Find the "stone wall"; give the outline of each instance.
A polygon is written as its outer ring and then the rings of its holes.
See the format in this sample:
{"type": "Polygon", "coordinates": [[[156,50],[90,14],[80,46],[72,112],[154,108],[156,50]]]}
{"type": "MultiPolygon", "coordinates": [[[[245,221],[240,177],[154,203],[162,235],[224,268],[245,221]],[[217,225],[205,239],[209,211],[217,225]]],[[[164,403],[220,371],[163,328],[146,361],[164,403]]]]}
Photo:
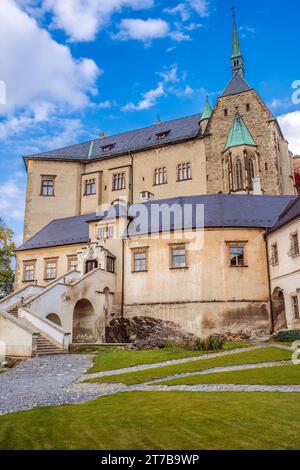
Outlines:
{"type": "Polygon", "coordinates": [[[281,150],[279,144],[285,142],[282,138],[273,116],[254,89],[246,92],[226,97],[220,97],[217,102],[213,111],[212,117],[208,125],[206,132],[207,136],[204,139],[207,162],[207,189],[209,194],[214,194],[225,191],[222,168],[222,155],[236,112],[239,112],[258,146],[260,165],[262,187],[265,194],[294,194],[293,182],[290,174],[286,174],[284,178],[280,176],[280,170],[287,173],[291,173],[289,162],[290,157],[286,150],[286,155],[281,155],[285,147],[283,145],[281,150]],[[288,164],[283,167],[283,160],[288,161],[288,164]],[[247,112],[248,103],[251,109],[247,112]],[[225,116],[225,110],[227,110],[227,116],[225,116]]]}

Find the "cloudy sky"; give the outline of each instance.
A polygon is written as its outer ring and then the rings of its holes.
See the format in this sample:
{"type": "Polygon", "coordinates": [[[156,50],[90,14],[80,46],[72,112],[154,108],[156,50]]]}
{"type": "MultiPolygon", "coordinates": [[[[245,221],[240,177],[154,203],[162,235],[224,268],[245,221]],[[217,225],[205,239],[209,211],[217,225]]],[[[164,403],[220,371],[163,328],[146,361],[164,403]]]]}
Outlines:
{"type": "MultiPolygon", "coordinates": [[[[231,19],[230,12],[233,0],[0,0],[0,98],[3,97],[3,82],[6,86],[6,104],[0,104],[0,216],[15,230],[17,242],[21,241],[26,177],[21,156],[61,147],[95,137],[101,132],[110,134],[153,124],[159,116],[163,120],[201,112],[206,94],[214,102],[230,78],[231,19]]],[[[299,0],[251,0],[236,0],[241,41],[246,61],[246,78],[250,85],[255,87],[280,121],[293,153],[300,153],[300,105],[292,104],[292,83],[300,79],[298,24],[300,9],[299,0]]]]}

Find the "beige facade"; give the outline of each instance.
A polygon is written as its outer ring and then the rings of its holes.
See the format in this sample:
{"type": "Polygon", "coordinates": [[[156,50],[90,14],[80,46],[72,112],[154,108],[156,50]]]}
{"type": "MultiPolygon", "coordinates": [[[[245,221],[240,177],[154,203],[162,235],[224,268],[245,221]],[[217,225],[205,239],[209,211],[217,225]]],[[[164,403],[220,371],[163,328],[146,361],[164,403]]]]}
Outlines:
{"type": "Polygon", "coordinates": [[[300,247],[299,243],[300,237],[300,218],[297,219],[272,233],[268,237],[268,244],[270,268],[270,273],[272,293],[274,322],[275,328],[287,327],[293,329],[299,329],[300,325],[300,247]]]}

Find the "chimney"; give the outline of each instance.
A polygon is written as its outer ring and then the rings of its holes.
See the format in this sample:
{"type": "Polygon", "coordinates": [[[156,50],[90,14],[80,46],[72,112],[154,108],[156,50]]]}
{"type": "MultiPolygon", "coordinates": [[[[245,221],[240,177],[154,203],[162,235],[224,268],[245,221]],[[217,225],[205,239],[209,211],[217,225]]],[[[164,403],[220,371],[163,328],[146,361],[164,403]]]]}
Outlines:
{"type": "Polygon", "coordinates": [[[102,131],[99,135],[100,138],[103,139],[107,137],[107,135],[103,132],[102,131]]]}

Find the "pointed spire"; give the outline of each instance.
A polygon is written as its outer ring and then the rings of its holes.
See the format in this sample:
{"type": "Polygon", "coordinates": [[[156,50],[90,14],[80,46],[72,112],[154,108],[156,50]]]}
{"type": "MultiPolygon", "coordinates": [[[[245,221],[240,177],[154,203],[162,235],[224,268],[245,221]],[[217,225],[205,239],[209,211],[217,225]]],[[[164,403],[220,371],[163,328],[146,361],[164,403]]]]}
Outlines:
{"type": "Polygon", "coordinates": [[[209,102],[208,95],[206,98],[206,102],[204,108],[201,118],[201,121],[208,119],[210,119],[212,113],[212,109],[210,104],[209,102]]]}
{"type": "Polygon", "coordinates": [[[237,73],[239,73],[243,78],[244,76],[244,61],[241,49],[238,32],[236,22],[236,14],[234,6],[232,9],[233,19],[233,31],[232,50],[231,59],[233,76],[237,73]]]}
{"type": "Polygon", "coordinates": [[[232,126],[230,132],[225,148],[225,150],[233,147],[242,146],[240,145],[257,146],[251,134],[239,113],[237,112],[232,126]]]}

